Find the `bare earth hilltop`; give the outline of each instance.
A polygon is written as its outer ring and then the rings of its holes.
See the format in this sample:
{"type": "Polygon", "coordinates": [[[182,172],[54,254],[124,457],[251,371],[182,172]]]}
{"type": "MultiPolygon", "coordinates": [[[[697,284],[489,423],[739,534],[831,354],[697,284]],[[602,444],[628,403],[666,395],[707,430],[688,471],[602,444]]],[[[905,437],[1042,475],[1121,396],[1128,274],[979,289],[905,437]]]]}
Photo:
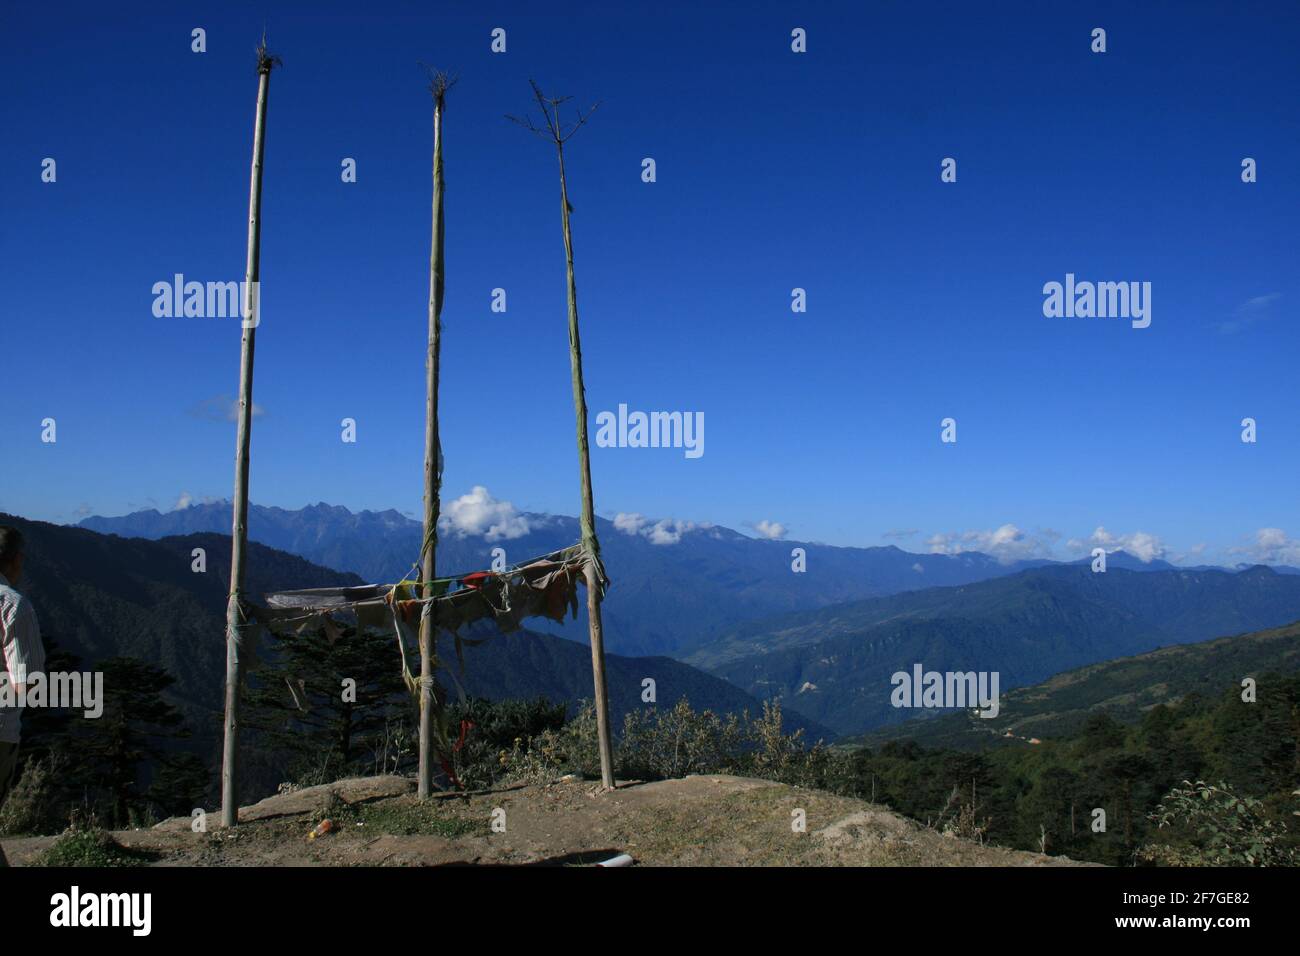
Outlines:
{"type": "MultiPolygon", "coordinates": [[[[937,832],[868,802],[762,780],[722,775],[702,775],[649,783],[623,783],[611,793],[593,783],[573,780],[466,794],[442,794],[423,804],[416,799],[412,779],[394,776],[355,778],[275,796],[240,810],[241,826],[226,832],[215,825],[220,815],[210,812],[208,832],[194,832],[191,817],[172,818],[149,829],[113,831],[112,838],[141,864],[160,866],[332,866],[515,865],[589,865],[625,852],[643,866],[1086,866],[1066,858],[986,846],[937,832]],[[309,840],[308,833],[327,817],[336,831],[309,840]],[[807,829],[798,833],[791,825],[802,809],[807,829]]],[[[56,836],[5,839],[2,846],[12,865],[41,865],[56,836]]]]}

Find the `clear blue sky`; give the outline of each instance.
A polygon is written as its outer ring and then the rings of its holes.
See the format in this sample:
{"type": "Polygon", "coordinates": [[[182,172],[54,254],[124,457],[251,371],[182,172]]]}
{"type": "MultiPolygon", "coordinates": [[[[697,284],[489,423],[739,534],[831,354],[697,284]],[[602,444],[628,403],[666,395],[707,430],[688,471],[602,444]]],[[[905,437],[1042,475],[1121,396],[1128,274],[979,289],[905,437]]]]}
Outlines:
{"type": "Polygon", "coordinates": [[[602,106],[568,151],[590,408],[704,411],[706,454],[690,461],[679,450],[592,449],[597,509],[729,524],[780,521],[794,539],[948,548],[1010,523],[1022,531],[1021,550],[1107,532],[1154,535],[1170,554],[1220,558],[1267,527],[1300,538],[1300,377],[1296,376],[1300,183],[1300,4],[998,3],[687,4],[622,12],[613,4],[249,3],[70,4],[7,3],[0,15],[5,401],[0,423],[0,508],[58,522],[231,493],[235,427],[211,409],[237,389],[239,325],[231,320],[153,317],[151,285],[179,273],[198,281],[242,279],[254,97],[253,48],[264,25],[285,66],[272,77],[263,210],[263,322],[258,336],[251,497],[260,504],[418,509],[421,479],[432,114],[419,61],[459,72],[446,117],[447,277],[442,403],[448,498],[481,484],[523,509],[574,514],[578,504],[555,154],[502,117],[529,108],[528,80],[602,106]],[[1070,272],[1082,279],[1151,281],[1153,323],[1043,317],[1041,286],[1070,272]],[[958,444],[940,444],[939,421],[957,418],[958,444]],[[1242,417],[1258,419],[1259,443],[1240,442],[1242,417]],[[358,420],[357,444],[339,441],[342,417],[358,420]],[[940,183],[942,158],[958,159],[958,182],[940,183]],[[792,28],[808,30],[808,53],[790,52],[792,28]],[[358,160],[358,183],[340,182],[342,158],[358,160]],[[42,418],[57,419],[57,444],[40,443],[42,418]],[[807,288],[808,313],[790,312],[794,286],[807,288]],[[191,53],[191,28],[206,29],[208,53],[191,53]],[[490,311],[492,288],[507,289],[508,313],[490,311]],[[1259,182],[1242,184],[1240,162],[1257,159],[1259,182]],[[492,28],[507,30],[507,53],[489,51],[492,28]],[[41,183],[42,158],[57,159],[57,183],[41,183]],[[1096,26],[1107,29],[1107,53],[1089,51],[1096,26]],[[658,182],[641,182],[642,158],[656,159],[658,182]]]}

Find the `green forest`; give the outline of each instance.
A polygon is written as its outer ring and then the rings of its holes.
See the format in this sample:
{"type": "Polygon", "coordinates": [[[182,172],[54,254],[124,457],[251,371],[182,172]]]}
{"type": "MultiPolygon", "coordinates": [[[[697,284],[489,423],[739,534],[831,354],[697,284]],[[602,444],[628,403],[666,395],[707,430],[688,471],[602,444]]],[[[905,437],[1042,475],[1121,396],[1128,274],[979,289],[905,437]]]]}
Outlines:
{"type": "Polygon", "coordinates": [[[976,752],[925,748],[912,741],[892,741],[876,749],[852,749],[845,758],[853,768],[848,785],[877,800],[921,822],[960,819],[964,834],[1003,845],[1114,865],[1189,862],[1236,864],[1293,862],[1300,840],[1300,746],[1300,677],[1270,674],[1259,678],[1255,702],[1242,701],[1242,687],[1230,686],[1214,697],[1196,694],[1148,710],[1134,723],[1122,723],[1100,709],[1070,736],[976,752]],[[1185,805],[1189,791],[1213,814],[1191,814],[1185,805]],[[1105,811],[1105,831],[1094,832],[1094,810],[1105,811]]]}

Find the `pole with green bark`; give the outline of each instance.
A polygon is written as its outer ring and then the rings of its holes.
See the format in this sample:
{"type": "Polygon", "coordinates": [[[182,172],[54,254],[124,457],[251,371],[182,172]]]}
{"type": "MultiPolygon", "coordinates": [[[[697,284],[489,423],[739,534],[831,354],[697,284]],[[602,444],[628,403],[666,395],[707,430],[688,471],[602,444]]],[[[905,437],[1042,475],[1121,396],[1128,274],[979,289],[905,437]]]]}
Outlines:
{"type": "MultiPolygon", "coordinates": [[[[432,228],[428,313],[428,342],[426,362],[427,395],[424,474],[423,544],[421,558],[422,596],[433,597],[436,572],[436,552],[441,473],[441,458],[438,411],[440,344],[440,317],[444,294],[444,242],[442,128],[446,92],[455,82],[444,73],[430,71],[430,89],[433,99],[433,173],[432,228]]],[[[434,660],[436,617],[435,605],[430,601],[422,605],[419,634],[421,664],[418,785],[418,796],[423,799],[431,795],[433,788],[434,756],[434,660]]]]}
{"type": "Polygon", "coordinates": [[[585,568],[590,638],[599,747],[603,786],[611,789],[615,787],[603,642],[603,627],[600,603],[602,583],[595,562],[599,560],[599,543],[596,535],[590,465],[587,408],[583,375],[572,236],[570,222],[572,207],[568,200],[563,146],[584,124],[599,104],[595,104],[586,114],[578,113],[574,122],[566,127],[561,120],[560,106],[570,98],[547,98],[534,81],[531,87],[546,124],[540,128],[529,119],[508,118],[555,144],[559,162],[562,228],[566,259],[568,327],[581,487],[581,542],[590,559],[585,568]]]}
{"type": "Polygon", "coordinates": [[[229,828],[238,822],[239,708],[244,676],[245,637],[249,628],[243,601],[247,539],[249,460],[253,403],[253,375],[256,327],[260,319],[259,303],[261,202],[263,157],[270,74],[274,66],[281,64],[279,58],[268,54],[264,37],[257,50],[258,89],[250,185],[246,272],[242,321],[241,354],[237,426],[237,445],[233,505],[231,575],[227,611],[227,658],[222,786],[222,825],[229,828]]]}

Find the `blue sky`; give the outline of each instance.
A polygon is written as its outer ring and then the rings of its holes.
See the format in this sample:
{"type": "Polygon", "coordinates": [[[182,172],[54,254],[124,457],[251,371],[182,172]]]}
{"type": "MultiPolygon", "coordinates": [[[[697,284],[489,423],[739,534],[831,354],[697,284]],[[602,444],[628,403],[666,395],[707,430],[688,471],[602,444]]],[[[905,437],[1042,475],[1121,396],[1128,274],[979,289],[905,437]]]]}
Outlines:
{"type": "Polygon", "coordinates": [[[688,460],[679,449],[593,448],[597,510],[749,527],[771,520],[800,540],[1064,556],[1095,531],[1189,562],[1260,557],[1300,562],[1300,380],[1295,373],[1300,142],[1300,6],[1293,3],[687,4],[622,12],[609,4],[569,4],[561,17],[530,4],[54,4],[6,4],[0,22],[6,146],[0,153],[7,399],[0,425],[0,508],[56,522],[231,494],[235,427],[218,410],[238,385],[238,322],[153,316],[151,286],[178,273],[200,281],[242,279],[255,78],[252,51],[263,26],[285,65],[272,76],[263,204],[263,318],[258,337],[251,498],[261,504],[419,509],[432,134],[421,60],[459,72],[446,115],[447,263],[442,400],[447,499],[480,485],[520,509],[575,514],[578,504],[555,154],[502,117],[529,108],[528,79],[601,108],[567,151],[590,413],[617,408],[704,412],[706,454],[688,460]],[[1152,283],[1152,323],[1044,317],[1042,285],[1065,278],[1152,283]],[[958,443],[941,444],[939,421],[957,419],[958,443]],[[1241,183],[1242,158],[1258,160],[1258,183],[1241,183]],[[1258,443],[1239,440],[1244,416],[1258,420],[1258,443]],[[942,158],[957,159],[957,183],[940,183],[942,158]],[[792,28],[807,29],[808,53],[790,51],[792,28]],[[358,442],[340,441],[341,418],[358,421],[358,442]],[[1090,52],[1092,28],[1107,29],[1107,53],[1090,52]],[[792,288],[807,289],[807,313],[790,312],[792,288]],[[357,159],[358,182],[341,182],[342,158],[357,159]],[[191,53],[192,28],[207,30],[207,53],[191,53]],[[56,418],[57,443],[40,442],[43,418],[56,418]],[[57,183],[41,182],[42,158],[57,160],[57,183]],[[657,183],[641,182],[642,158],[656,159],[657,183]],[[489,51],[494,27],[506,29],[506,53],[489,51]],[[490,311],[496,287],[507,290],[507,313],[490,311]]]}

